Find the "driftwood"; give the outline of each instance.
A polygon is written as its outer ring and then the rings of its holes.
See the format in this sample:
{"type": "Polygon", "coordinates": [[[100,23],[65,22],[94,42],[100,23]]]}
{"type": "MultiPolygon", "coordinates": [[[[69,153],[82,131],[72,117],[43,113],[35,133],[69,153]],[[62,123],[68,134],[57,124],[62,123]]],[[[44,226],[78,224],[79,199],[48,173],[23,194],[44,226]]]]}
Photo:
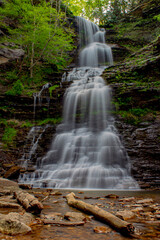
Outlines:
{"type": "Polygon", "coordinates": [[[71,206],[88,213],[94,215],[95,218],[106,223],[118,231],[124,234],[128,234],[130,235],[134,233],[134,226],[131,224],[125,221],[124,221],[110,213],[96,206],[86,203],[82,201],[78,200],[75,199],[75,194],[72,192],[66,196],[67,201],[69,206],[71,206]]]}
{"type": "Polygon", "coordinates": [[[43,206],[41,202],[39,202],[39,200],[37,198],[30,194],[26,192],[21,190],[18,190],[14,192],[14,195],[18,202],[20,202],[23,207],[28,211],[31,211],[35,213],[40,213],[43,208],[43,206]]]}
{"type": "Polygon", "coordinates": [[[84,221],[76,222],[72,222],[58,221],[50,220],[44,219],[46,220],[43,220],[44,225],[50,224],[62,226],[80,226],[85,224],[85,222],[84,221]]]}

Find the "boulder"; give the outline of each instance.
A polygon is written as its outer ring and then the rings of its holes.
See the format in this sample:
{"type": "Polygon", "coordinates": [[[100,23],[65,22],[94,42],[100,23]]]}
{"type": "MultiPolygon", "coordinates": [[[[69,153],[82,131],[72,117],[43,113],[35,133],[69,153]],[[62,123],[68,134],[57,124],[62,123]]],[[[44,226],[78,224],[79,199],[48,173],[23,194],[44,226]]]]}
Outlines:
{"type": "Polygon", "coordinates": [[[5,47],[4,48],[1,44],[0,47],[1,47],[0,50],[0,56],[3,57],[4,57],[11,60],[19,59],[23,57],[25,53],[23,49],[12,49],[5,47]]]}
{"type": "Polygon", "coordinates": [[[19,216],[20,221],[16,219],[18,218],[15,216],[19,213],[11,213],[7,215],[4,214],[0,214],[0,232],[4,234],[15,235],[21,234],[25,234],[31,231],[31,228],[21,221],[20,217],[19,216]]]}
{"type": "Polygon", "coordinates": [[[5,178],[12,179],[18,179],[19,175],[20,175],[20,171],[22,168],[18,166],[14,166],[10,168],[4,175],[5,178]]]}

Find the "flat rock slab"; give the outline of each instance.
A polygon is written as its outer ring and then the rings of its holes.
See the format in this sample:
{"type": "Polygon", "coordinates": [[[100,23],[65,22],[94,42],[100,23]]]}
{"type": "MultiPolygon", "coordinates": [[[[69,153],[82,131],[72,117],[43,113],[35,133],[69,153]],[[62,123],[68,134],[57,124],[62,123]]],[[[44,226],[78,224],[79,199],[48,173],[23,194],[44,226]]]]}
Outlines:
{"type": "Polygon", "coordinates": [[[145,198],[147,199],[138,200],[137,203],[140,204],[144,204],[153,203],[153,199],[151,198],[145,198]]]}
{"type": "Polygon", "coordinates": [[[86,221],[86,216],[85,218],[84,214],[76,212],[67,212],[64,216],[64,218],[70,221],[86,221]]]}
{"type": "Polygon", "coordinates": [[[128,210],[123,210],[125,211],[120,211],[116,213],[116,216],[126,221],[127,220],[131,219],[135,217],[135,214],[133,212],[128,210]]]}
{"type": "Polygon", "coordinates": [[[19,204],[7,202],[5,201],[0,201],[0,208],[12,208],[17,209],[21,207],[19,204]]]}
{"type": "Polygon", "coordinates": [[[54,213],[50,213],[46,215],[42,215],[41,218],[45,220],[48,219],[46,220],[50,220],[61,221],[63,219],[63,215],[62,214],[57,212],[52,212],[54,213]]]}
{"type": "Polygon", "coordinates": [[[6,191],[6,188],[10,188],[13,187],[18,188],[18,186],[19,188],[18,183],[15,182],[4,178],[0,178],[0,189],[5,189],[6,191]]]}

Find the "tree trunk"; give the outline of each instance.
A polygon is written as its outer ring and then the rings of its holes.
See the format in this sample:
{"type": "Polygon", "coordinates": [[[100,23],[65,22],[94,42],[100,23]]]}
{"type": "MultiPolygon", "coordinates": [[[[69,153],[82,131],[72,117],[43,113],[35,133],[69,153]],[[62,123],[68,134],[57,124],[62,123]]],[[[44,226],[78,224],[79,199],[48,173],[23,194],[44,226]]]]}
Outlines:
{"type": "Polygon", "coordinates": [[[31,211],[36,213],[40,213],[43,208],[42,202],[41,204],[38,199],[32,195],[24,191],[19,190],[14,192],[14,195],[18,202],[20,202],[23,207],[28,211],[31,211]]]}
{"type": "Polygon", "coordinates": [[[100,220],[101,221],[106,223],[118,231],[124,234],[128,234],[130,235],[134,233],[134,226],[131,224],[125,221],[124,221],[110,213],[99,208],[100,207],[94,206],[92,205],[79,200],[76,200],[74,196],[76,195],[72,192],[66,196],[67,201],[69,206],[71,206],[88,213],[94,215],[94,217],[100,220]]]}

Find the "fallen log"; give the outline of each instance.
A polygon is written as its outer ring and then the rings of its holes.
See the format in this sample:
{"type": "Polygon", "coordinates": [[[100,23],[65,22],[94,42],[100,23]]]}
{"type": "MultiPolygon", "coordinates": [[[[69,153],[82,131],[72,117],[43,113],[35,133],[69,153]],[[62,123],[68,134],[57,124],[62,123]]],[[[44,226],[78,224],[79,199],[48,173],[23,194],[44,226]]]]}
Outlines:
{"type": "Polygon", "coordinates": [[[94,215],[95,218],[106,223],[112,227],[116,230],[124,234],[130,235],[134,233],[134,226],[131,224],[125,221],[124,221],[110,213],[96,206],[86,203],[82,201],[78,200],[75,199],[75,194],[72,192],[66,196],[67,201],[69,206],[71,206],[88,213],[94,215]]]}
{"type": "Polygon", "coordinates": [[[28,211],[30,211],[36,213],[40,213],[43,208],[43,206],[41,202],[39,202],[39,200],[37,198],[30,194],[26,192],[21,190],[18,190],[14,192],[14,195],[18,202],[20,202],[23,207],[28,211]]]}

